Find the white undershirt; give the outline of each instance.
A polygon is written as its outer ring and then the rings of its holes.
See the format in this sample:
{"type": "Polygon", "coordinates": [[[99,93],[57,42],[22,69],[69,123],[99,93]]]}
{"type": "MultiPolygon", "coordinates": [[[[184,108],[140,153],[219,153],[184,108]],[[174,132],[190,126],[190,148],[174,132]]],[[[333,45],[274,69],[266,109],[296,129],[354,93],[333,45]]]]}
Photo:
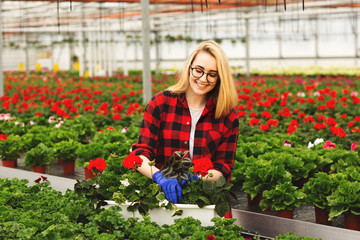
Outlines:
{"type": "Polygon", "coordinates": [[[196,125],[205,107],[204,107],[200,109],[196,109],[189,107],[191,118],[191,127],[190,131],[189,148],[189,155],[192,160],[194,145],[194,138],[196,125]]]}

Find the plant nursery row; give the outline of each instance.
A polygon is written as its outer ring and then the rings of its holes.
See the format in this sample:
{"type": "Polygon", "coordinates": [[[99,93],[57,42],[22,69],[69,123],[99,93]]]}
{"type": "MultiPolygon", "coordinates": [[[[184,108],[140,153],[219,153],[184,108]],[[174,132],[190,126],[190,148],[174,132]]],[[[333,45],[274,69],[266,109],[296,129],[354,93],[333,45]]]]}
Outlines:
{"type": "MultiPolygon", "coordinates": [[[[157,238],[168,236],[190,239],[241,239],[247,236],[235,235],[241,232],[234,224],[224,223],[225,219],[216,219],[211,230],[197,225],[196,220],[184,218],[172,226],[160,227],[146,219],[142,221],[125,220],[112,208],[104,210],[105,200],[114,200],[119,204],[131,202],[128,210],[146,215],[151,209],[162,206],[177,214],[181,213],[172,202],[166,202],[160,187],[134,170],[123,167],[123,160],[128,155],[131,145],[137,140],[145,106],[142,102],[142,86],[140,77],[119,75],[108,77],[82,78],[71,72],[6,72],[5,77],[5,94],[1,98],[0,113],[0,157],[4,166],[11,160],[16,168],[16,161],[23,155],[24,165],[33,167],[46,166],[56,160],[64,166],[69,162],[91,171],[89,179],[79,180],[75,192],[66,193],[63,200],[75,205],[78,200],[91,207],[77,211],[79,216],[60,216],[53,219],[36,221],[33,217],[20,217],[25,206],[12,206],[13,198],[24,197],[28,190],[39,206],[44,206],[44,200],[37,197],[54,194],[45,181],[34,187],[11,187],[15,182],[3,180],[8,190],[1,193],[4,197],[2,207],[8,211],[16,209],[17,216],[6,214],[0,224],[3,228],[19,221],[14,230],[5,232],[9,239],[28,232],[31,239],[43,239],[54,234],[60,238],[88,237],[94,239],[100,234],[111,239],[142,239],[141,232],[155,233],[157,238]],[[189,233],[199,232],[199,237],[170,231],[180,225],[190,226],[189,233]],[[233,231],[232,238],[225,238],[220,231],[233,231]],[[105,162],[105,166],[97,167],[95,163],[99,158],[105,162]],[[136,236],[128,229],[140,228],[136,236]],[[66,230],[69,222],[75,227],[66,230]],[[29,223],[24,223],[19,219],[28,219],[29,223]],[[230,229],[213,230],[225,226],[230,229]],[[117,222],[104,224],[110,219],[117,222]],[[194,231],[195,225],[203,230],[194,231]]],[[[230,183],[221,179],[215,184],[208,181],[191,181],[183,190],[182,203],[201,206],[214,205],[218,216],[223,216],[230,208],[230,202],[234,191],[241,191],[249,195],[249,200],[258,200],[259,207],[264,210],[270,209],[279,212],[290,209],[289,219],[294,209],[303,205],[314,205],[316,212],[325,212],[325,218],[317,218],[317,222],[327,224],[339,216],[344,216],[346,227],[353,230],[360,230],[359,220],[360,212],[360,165],[358,141],[360,135],[359,78],[352,76],[299,76],[261,75],[248,78],[240,76],[235,78],[239,102],[237,109],[240,122],[240,127],[235,164],[230,183]]],[[[176,82],[176,77],[169,75],[153,75],[152,89],[155,94],[176,82]]],[[[289,233],[276,239],[298,239],[289,233]]],[[[26,185],[21,180],[14,185],[26,185]]],[[[61,214],[56,211],[48,215],[61,214]]]]}

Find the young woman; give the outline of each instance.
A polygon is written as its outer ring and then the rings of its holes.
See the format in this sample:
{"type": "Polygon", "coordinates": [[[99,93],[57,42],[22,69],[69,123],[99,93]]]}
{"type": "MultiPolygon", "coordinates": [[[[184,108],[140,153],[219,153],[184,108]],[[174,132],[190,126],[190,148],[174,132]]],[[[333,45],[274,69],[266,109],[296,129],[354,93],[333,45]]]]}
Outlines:
{"type": "Polygon", "coordinates": [[[131,155],[140,157],[143,161],[142,166],[136,169],[145,176],[153,180],[161,186],[168,200],[175,203],[181,199],[181,184],[175,179],[168,179],[161,174],[159,170],[175,151],[188,151],[191,159],[207,158],[211,160],[214,168],[210,170],[208,180],[217,181],[220,176],[224,176],[228,181],[231,177],[231,172],[233,167],[239,128],[238,116],[234,108],[237,103],[237,96],[235,86],[231,74],[227,58],[224,52],[218,44],[212,41],[205,41],[199,45],[187,59],[181,76],[177,84],[153,96],[146,108],[138,142],[133,145],[131,155]],[[155,159],[155,166],[149,166],[148,161],[155,159]]]}

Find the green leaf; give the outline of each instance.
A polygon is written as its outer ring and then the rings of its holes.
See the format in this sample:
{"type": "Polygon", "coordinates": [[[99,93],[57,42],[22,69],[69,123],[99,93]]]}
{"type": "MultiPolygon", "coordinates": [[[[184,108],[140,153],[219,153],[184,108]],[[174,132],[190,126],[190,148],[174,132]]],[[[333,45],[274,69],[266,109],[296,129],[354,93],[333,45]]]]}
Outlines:
{"type": "Polygon", "coordinates": [[[203,196],[199,196],[198,199],[203,201],[206,205],[210,205],[211,203],[209,199],[207,197],[203,196]]]}
{"type": "Polygon", "coordinates": [[[224,217],[227,212],[230,211],[230,207],[228,203],[224,201],[221,201],[216,204],[215,209],[216,213],[221,217],[224,217]]]}
{"type": "Polygon", "coordinates": [[[221,187],[225,185],[226,184],[226,180],[225,177],[222,176],[221,175],[216,183],[216,187],[221,187]]]}
{"type": "Polygon", "coordinates": [[[156,195],[156,199],[161,202],[162,201],[166,200],[164,199],[166,198],[164,193],[162,192],[160,192],[160,193],[156,195]]]}
{"type": "Polygon", "coordinates": [[[203,181],[203,189],[206,194],[210,195],[214,194],[215,187],[216,187],[214,182],[210,181],[203,181]]]}

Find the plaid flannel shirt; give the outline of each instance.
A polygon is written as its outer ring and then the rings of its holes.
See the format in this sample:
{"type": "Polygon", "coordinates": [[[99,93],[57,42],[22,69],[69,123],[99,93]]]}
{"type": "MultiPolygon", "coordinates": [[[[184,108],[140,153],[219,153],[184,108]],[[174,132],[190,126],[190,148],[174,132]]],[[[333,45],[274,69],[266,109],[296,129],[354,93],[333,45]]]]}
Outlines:
{"type": "MultiPolygon", "coordinates": [[[[171,157],[174,151],[184,151],[189,150],[189,142],[191,121],[191,117],[186,99],[184,94],[178,94],[167,91],[162,91],[153,96],[149,102],[145,110],[138,141],[131,147],[136,155],[143,155],[151,160],[155,159],[156,167],[161,168],[164,162],[171,157]]],[[[194,143],[193,159],[208,158],[213,162],[214,169],[223,173],[224,176],[228,181],[231,177],[231,172],[234,166],[234,162],[238,135],[239,131],[239,123],[238,116],[234,108],[228,116],[215,119],[215,103],[209,99],[196,126],[195,132],[194,143]]]]}

